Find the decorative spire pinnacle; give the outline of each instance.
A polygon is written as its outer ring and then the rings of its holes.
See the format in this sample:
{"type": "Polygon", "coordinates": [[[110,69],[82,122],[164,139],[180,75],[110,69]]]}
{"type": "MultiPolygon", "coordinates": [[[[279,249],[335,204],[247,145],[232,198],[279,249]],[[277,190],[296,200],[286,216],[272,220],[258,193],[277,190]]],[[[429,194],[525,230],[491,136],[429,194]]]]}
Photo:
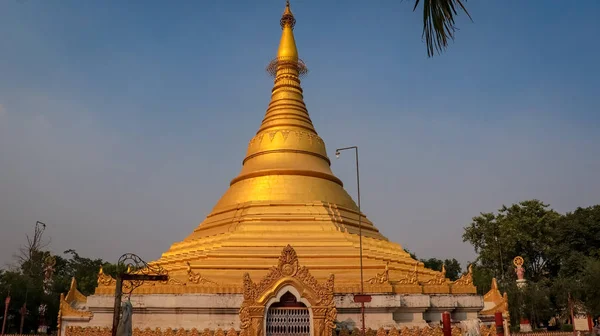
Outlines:
{"type": "Polygon", "coordinates": [[[297,76],[301,77],[309,71],[303,61],[299,59],[293,31],[296,21],[290,7],[289,0],[286,0],[286,6],[284,11],[280,20],[280,25],[282,29],[282,34],[276,58],[268,65],[266,70],[271,76],[276,77],[278,72],[286,68],[295,72],[297,76]]]}
{"type": "Polygon", "coordinates": [[[283,14],[281,19],[280,20],[280,24],[283,30],[286,26],[288,26],[292,29],[294,28],[296,21],[290,8],[290,4],[289,0],[286,0],[286,6],[283,14]]]}
{"type": "MultiPolygon", "coordinates": [[[[342,188],[342,182],[333,173],[330,168],[330,163],[323,140],[319,137],[313,125],[304,101],[300,78],[308,72],[305,65],[299,58],[292,28],[296,22],[287,1],[281,20],[282,34],[276,58],[268,65],[267,70],[274,78],[274,84],[271,93],[271,99],[262,123],[255,137],[250,141],[246,157],[243,162],[242,170],[238,176],[231,181],[232,190],[245,187],[241,187],[259,176],[266,177],[271,179],[275,176],[294,176],[301,179],[306,178],[315,178],[334,183],[337,188],[342,188]]],[[[241,194],[255,197],[261,192],[251,191],[252,186],[241,194]]],[[[335,189],[344,194],[342,189],[335,189]]]]}

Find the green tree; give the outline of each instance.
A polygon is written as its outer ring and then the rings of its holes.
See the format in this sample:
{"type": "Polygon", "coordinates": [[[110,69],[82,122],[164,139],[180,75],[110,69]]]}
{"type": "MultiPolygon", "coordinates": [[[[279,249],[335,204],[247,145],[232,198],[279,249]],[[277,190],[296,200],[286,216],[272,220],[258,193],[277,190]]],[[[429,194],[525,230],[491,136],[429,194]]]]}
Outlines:
{"type": "Polygon", "coordinates": [[[569,212],[558,221],[555,234],[556,238],[555,257],[559,262],[560,272],[562,276],[572,276],[580,272],[585,267],[586,257],[600,258],[600,205],[584,208],[578,208],[573,212],[569,212]]]}
{"type": "Polygon", "coordinates": [[[20,259],[24,260],[12,270],[1,270],[0,275],[0,296],[5,297],[11,292],[11,302],[8,314],[13,317],[7,327],[10,332],[18,332],[21,315],[19,310],[25,302],[29,311],[26,317],[23,331],[36,330],[39,320],[37,309],[42,302],[47,305],[46,319],[51,327],[55,326],[59,307],[59,294],[68,292],[73,276],[77,281],[79,290],[85,295],[92,295],[97,285],[97,275],[101,266],[116,270],[114,265],[106,263],[101,259],[93,259],[82,257],[74,250],[66,250],[63,256],[54,256],[56,261],[52,287],[49,295],[43,292],[43,261],[50,253],[46,251],[31,251],[31,257],[20,259]]]}
{"type": "Polygon", "coordinates": [[[417,260],[423,263],[426,268],[438,271],[442,271],[442,265],[445,265],[446,269],[446,277],[453,281],[457,280],[462,274],[462,270],[459,262],[455,259],[448,259],[442,260],[435,258],[423,259],[419,259],[414,253],[409,250],[405,248],[404,251],[408,253],[412,259],[417,260]]]}
{"type": "Polygon", "coordinates": [[[510,315],[512,325],[519,325],[520,319],[524,318],[528,319],[534,328],[542,323],[547,323],[552,316],[556,315],[550,300],[550,289],[545,281],[537,283],[528,283],[526,287],[517,288],[515,281],[505,286],[506,291],[508,295],[510,315]]]}
{"type": "Polygon", "coordinates": [[[425,267],[434,270],[441,271],[444,264],[446,271],[446,277],[453,281],[457,280],[461,276],[462,270],[459,262],[455,259],[448,259],[442,260],[435,258],[431,258],[427,259],[421,259],[421,262],[423,262],[425,267]]]}
{"type": "Polygon", "coordinates": [[[585,303],[586,307],[591,314],[595,316],[600,315],[600,258],[588,257],[580,281],[582,287],[581,296],[581,301],[585,303]]]}
{"type": "Polygon", "coordinates": [[[540,201],[530,200],[502,208],[496,213],[482,213],[473,219],[472,223],[465,228],[463,239],[473,245],[478,256],[473,272],[474,282],[481,294],[487,291],[492,276],[497,277],[502,291],[508,291],[512,322],[517,324],[519,317],[526,317],[534,324],[547,321],[548,317],[557,315],[565,319],[569,317],[569,296],[584,303],[590,313],[600,314],[600,269],[600,205],[577,209],[564,215],[559,214],[540,201]],[[518,255],[523,256],[525,263],[527,286],[521,289],[516,287],[514,268],[512,258],[518,255]]]}
{"type": "Polygon", "coordinates": [[[483,295],[488,292],[491,288],[491,284],[494,277],[491,271],[487,268],[481,266],[476,263],[472,267],[473,277],[473,283],[476,287],[479,295],[483,295]]]}
{"type": "Polygon", "coordinates": [[[502,282],[506,282],[515,278],[512,260],[516,255],[524,257],[527,279],[537,281],[551,274],[550,270],[555,270],[555,242],[554,235],[556,226],[561,215],[549,208],[549,205],[537,200],[527,200],[509,207],[503,206],[499,209],[497,214],[491,213],[481,213],[480,216],[474,217],[472,223],[466,227],[463,236],[463,240],[472,244],[478,256],[477,260],[480,265],[491,270],[496,278],[502,282]]]}
{"type": "Polygon", "coordinates": [[[92,295],[97,285],[97,279],[99,270],[106,262],[101,259],[93,259],[81,257],[75,250],[69,249],[63,253],[69,257],[66,260],[63,276],[68,282],[74,277],[77,281],[79,290],[85,295],[92,295]]]}

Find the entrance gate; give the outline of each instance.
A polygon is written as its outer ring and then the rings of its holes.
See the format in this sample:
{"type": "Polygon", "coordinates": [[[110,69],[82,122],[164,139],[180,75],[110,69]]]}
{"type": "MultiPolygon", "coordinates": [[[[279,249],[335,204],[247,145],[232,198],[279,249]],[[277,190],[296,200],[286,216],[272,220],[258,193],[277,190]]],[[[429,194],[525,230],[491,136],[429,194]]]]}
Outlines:
{"type": "Polygon", "coordinates": [[[303,303],[297,301],[296,297],[288,291],[280,299],[280,301],[275,303],[268,308],[266,323],[266,336],[310,336],[310,328],[311,322],[309,310],[303,303]]]}
{"type": "Polygon", "coordinates": [[[268,309],[266,328],[266,332],[267,336],[310,336],[310,316],[308,308],[304,307],[276,307],[268,309]]]}

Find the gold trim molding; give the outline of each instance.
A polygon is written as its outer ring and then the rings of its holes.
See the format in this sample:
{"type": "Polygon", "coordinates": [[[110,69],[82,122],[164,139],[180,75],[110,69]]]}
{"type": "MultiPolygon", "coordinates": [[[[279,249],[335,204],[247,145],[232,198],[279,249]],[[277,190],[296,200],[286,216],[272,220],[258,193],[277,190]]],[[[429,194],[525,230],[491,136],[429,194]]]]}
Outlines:
{"type": "Polygon", "coordinates": [[[66,302],[70,303],[78,303],[83,304],[87,303],[87,297],[80,292],[77,288],[77,282],[75,278],[76,277],[73,277],[71,282],[69,291],[65,297],[66,302]]]}
{"type": "MultiPolygon", "coordinates": [[[[168,281],[162,281],[145,282],[135,290],[135,294],[167,294],[190,293],[226,293],[241,293],[242,289],[240,285],[223,286],[214,281],[208,279],[199,273],[194,271],[193,266],[187,261],[186,266],[185,275],[175,276],[168,274],[168,281]]],[[[105,273],[102,266],[99,271],[97,281],[98,285],[95,291],[94,295],[114,295],[116,283],[116,280],[111,276],[105,273]]],[[[130,281],[123,281],[124,288],[131,286],[130,281]]]]}
{"type": "Polygon", "coordinates": [[[452,283],[451,284],[451,290],[452,294],[476,294],[477,290],[473,282],[472,263],[468,267],[468,272],[452,283]]]}
{"type": "MultiPolygon", "coordinates": [[[[195,328],[190,330],[168,328],[164,330],[157,328],[153,329],[149,328],[142,329],[138,328],[133,328],[133,336],[242,336],[243,331],[239,332],[232,328],[227,331],[220,329],[215,330],[205,329],[201,331],[195,328]]],[[[369,328],[366,332],[366,336],[442,336],[443,332],[441,326],[433,327],[415,327],[409,328],[407,327],[386,329],[382,328],[375,330],[369,328]]],[[[111,329],[107,327],[75,327],[71,326],[66,329],[65,336],[111,336],[111,329]]],[[[334,331],[332,336],[343,336],[360,335],[359,329],[350,330],[344,328],[336,332],[334,331]]],[[[494,336],[495,330],[493,326],[480,325],[480,336],[494,336]]],[[[452,336],[462,336],[462,329],[457,326],[452,326],[451,333],[452,336]]]]}
{"type": "Polygon", "coordinates": [[[312,312],[312,327],[314,336],[332,336],[337,314],[334,302],[334,275],[332,274],[324,284],[320,284],[310,273],[306,267],[300,266],[296,251],[288,244],[283,250],[277,266],[271,268],[268,274],[257,284],[252,281],[249,274],[245,272],[243,281],[244,299],[240,309],[241,331],[240,336],[263,336],[263,330],[266,307],[267,302],[276,296],[279,290],[289,284],[297,290],[301,297],[307,300],[309,304],[309,308],[312,312]]]}
{"type": "MultiPolygon", "coordinates": [[[[209,329],[204,329],[204,331],[199,331],[198,329],[194,328],[190,330],[168,328],[163,330],[160,328],[153,329],[149,328],[142,329],[138,328],[133,328],[133,336],[238,336],[239,332],[232,328],[227,331],[220,329],[213,331],[209,329]]],[[[66,328],[65,336],[111,336],[111,329],[107,327],[75,327],[71,326],[66,328]]]]}
{"type": "Polygon", "coordinates": [[[489,316],[493,315],[497,312],[501,312],[503,315],[508,316],[509,314],[508,300],[507,293],[501,294],[498,288],[497,281],[493,277],[490,291],[485,294],[483,298],[484,303],[491,303],[495,306],[486,310],[482,310],[478,315],[485,316],[489,316]]]}

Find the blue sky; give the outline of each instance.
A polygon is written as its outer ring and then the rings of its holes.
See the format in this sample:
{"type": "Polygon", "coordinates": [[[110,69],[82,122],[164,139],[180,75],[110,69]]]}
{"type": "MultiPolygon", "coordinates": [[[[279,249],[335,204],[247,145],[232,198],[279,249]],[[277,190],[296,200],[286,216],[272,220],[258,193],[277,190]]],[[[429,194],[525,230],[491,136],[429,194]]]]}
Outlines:
{"type": "MultiPolygon", "coordinates": [[[[263,69],[275,55],[280,35],[279,20],[285,1],[149,1],[2,0],[0,8],[0,262],[8,262],[37,219],[48,224],[47,236],[55,253],[72,247],[82,254],[112,260],[131,250],[150,260],[158,257],[171,243],[183,239],[205,217],[239,171],[248,141],[256,132],[268,103],[272,82],[263,69]]],[[[562,212],[600,202],[600,71],[598,38],[600,2],[595,0],[567,1],[468,1],[474,23],[459,15],[457,38],[444,55],[428,59],[421,38],[421,13],[412,13],[412,1],[337,1],[291,0],[297,22],[295,33],[299,52],[311,71],[303,83],[306,101],[314,123],[332,155],[335,147],[359,145],[361,153],[362,209],[384,234],[423,257],[455,257],[463,262],[474,259],[471,246],[462,242],[463,227],[480,212],[494,211],[502,205],[532,198],[541,199],[562,212]]],[[[355,195],[353,163],[349,155],[333,161],[333,170],[355,195]]]]}

